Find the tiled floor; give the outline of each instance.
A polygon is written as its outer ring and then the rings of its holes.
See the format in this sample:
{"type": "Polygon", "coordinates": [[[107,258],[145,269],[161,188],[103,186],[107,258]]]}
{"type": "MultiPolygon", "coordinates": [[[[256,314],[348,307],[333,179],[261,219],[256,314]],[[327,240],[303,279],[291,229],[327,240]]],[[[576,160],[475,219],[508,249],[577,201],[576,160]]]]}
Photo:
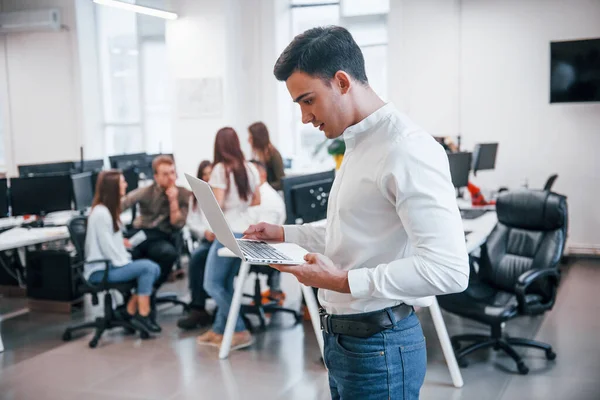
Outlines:
{"type": "MultiPolygon", "coordinates": [[[[82,336],[69,343],[60,342],[61,332],[67,324],[84,319],[84,313],[67,316],[33,313],[5,321],[1,327],[7,351],[0,355],[0,399],[241,399],[329,399],[327,375],[319,359],[319,351],[309,323],[293,327],[285,317],[274,322],[267,332],[256,336],[256,343],[251,349],[233,352],[228,360],[218,360],[216,348],[198,347],[195,343],[196,333],[181,333],[175,325],[181,311],[174,308],[161,311],[160,321],[165,331],[157,338],[145,341],[115,331],[105,334],[98,349],[87,348],[88,337],[82,336]]],[[[508,331],[515,336],[535,337],[553,344],[558,355],[556,362],[546,362],[542,352],[528,351],[526,361],[532,371],[526,376],[517,375],[511,359],[493,351],[482,351],[472,355],[469,367],[462,370],[465,386],[461,389],[453,388],[427,308],[419,311],[428,342],[428,370],[421,399],[475,399],[479,400],[548,399],[600,399],[600,334],[600,302],[594,301],[600,284],[600,262],[580,260],[570,268],[562,283],[555,309],[543,318],[523,319],[508,326],[508,331]]],[[[444,313],[449,333],[485,331],[484,327],[444,313]]],[[[185,284],[181,282],[176,289],[185,292],[185,284]]],[[[296,292],[290,289],[288,299],[296,292]]]]}

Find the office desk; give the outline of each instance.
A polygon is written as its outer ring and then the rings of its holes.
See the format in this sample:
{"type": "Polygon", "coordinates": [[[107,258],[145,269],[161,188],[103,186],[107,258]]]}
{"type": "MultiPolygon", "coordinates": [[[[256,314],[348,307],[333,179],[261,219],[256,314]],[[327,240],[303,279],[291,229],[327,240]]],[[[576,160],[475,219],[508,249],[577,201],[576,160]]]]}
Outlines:
{"type": "MultiPolygon", "coordinates": [[[[433,296],[433,301],[429,308],[439,341],[448,366],[454,387],[462,387],[464,383],[455,356],[437,299],[433,296]]],[[[250,264],[242,261],[235,286],[234,293],[219,354],[219,358],[223,359],[228,357],[236,321],[240,311],[244,284],[249,274],[250,264]]],[[[496,213],[491,211],[478,218],[469,220],[463,220],[464,230],[470,232],[466,239],[466,246],[469,253],[476,251],[485,241],[497,222],[496,213]]],[[[318,306],[312,288],[301,285],[303,295],[307,305],[316,337],[323,355],[323,339],[321,331],[318,306]]],[[[219,256],[226,257],[236,257],[230,250],[224,247],[218,251],[219,256]]],[[[320,224],[325,223],[320,221],[313,224],[320,224]]]]}
{"type": "MultiPolygon", "coordinates": [[[[31,228],[31,229],[17,227],[4,232],[0,234],[0,251],[15,249],[19,250],[19,256],[24,265],[25,259],[24,248],[31,245],[39,244],[56,240],[60,240],[69,238],[69,234],[66,227],[31,228]]],[[[0,353],[4,350],[0,330],[0,353]]],[[[13,316],[28,312],[28,309],[18,310],[18,314],[12,315],[13,316]]],[[[2,320],[4,316],[0,316],[0,323],[2,320]]],[[[5,315],[4,320],[9,318],[5,315]]]]}

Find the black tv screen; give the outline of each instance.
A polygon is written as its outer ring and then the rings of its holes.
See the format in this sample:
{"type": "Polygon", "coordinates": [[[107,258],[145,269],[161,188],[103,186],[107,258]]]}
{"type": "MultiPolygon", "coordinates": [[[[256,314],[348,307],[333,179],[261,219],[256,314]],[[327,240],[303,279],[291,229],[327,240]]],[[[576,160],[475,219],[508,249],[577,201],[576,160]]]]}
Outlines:
{"type": "Polygon", "coordinates": [[[551,42],[550,47],[551,53],[550,103],[575,102],[600,102],[600,39],[551,42]]]}

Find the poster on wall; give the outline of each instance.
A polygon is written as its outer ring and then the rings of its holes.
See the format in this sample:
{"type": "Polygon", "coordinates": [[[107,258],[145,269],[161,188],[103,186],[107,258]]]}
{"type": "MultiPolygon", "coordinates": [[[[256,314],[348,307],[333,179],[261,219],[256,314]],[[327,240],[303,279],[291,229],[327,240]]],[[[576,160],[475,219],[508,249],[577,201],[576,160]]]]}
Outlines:
{"type": "Polygon", "coordinates": [[[186,79],[179,79],[177,82],[177,99],[178,117],[184,119],[222,118],[223,112],[223,90],[222,79],[219,77],[210,77],[206,78],[186,79]]]}

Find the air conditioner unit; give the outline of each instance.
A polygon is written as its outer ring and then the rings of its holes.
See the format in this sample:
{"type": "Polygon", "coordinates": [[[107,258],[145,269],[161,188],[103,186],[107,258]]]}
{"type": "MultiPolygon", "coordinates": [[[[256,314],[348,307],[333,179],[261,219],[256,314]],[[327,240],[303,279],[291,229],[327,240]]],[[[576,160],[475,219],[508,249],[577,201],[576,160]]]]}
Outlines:
{"type": "Polygon", "coordinates": [[[48,31],[59,31],[61,27],[60,9],[41,9],[39,10],[32,10],[9,12],[0,13],[0,34],[19,33],[25,32],[48,31]]]}

